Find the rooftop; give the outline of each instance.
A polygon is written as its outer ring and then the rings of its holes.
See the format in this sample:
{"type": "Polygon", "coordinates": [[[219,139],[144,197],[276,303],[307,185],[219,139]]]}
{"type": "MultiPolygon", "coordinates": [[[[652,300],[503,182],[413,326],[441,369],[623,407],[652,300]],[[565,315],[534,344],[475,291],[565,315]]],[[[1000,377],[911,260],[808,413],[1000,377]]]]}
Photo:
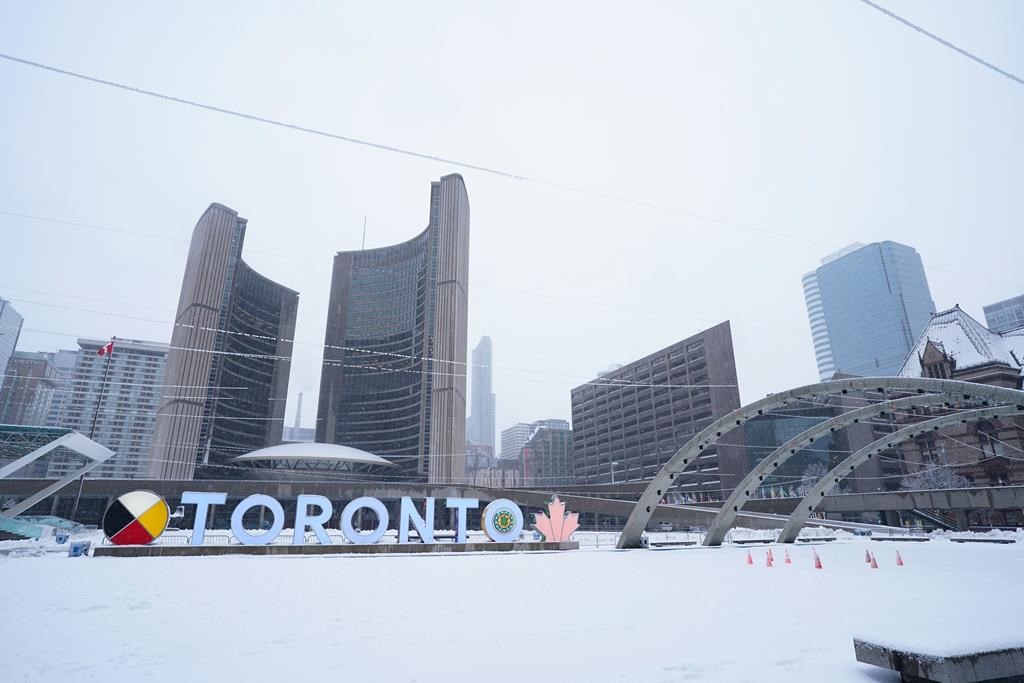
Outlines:
{"type": "Polygon", "coordinates": [[[950,309],[934,314],[905,361],[897,375],[901,377],[921,377],[920,360],[929,341],[954,361],[957,371],[988,365],[1001,365],[1020,370],[1024,359],[1024,328],[1002,333],[992,332],[957,306],[950,309]]]}

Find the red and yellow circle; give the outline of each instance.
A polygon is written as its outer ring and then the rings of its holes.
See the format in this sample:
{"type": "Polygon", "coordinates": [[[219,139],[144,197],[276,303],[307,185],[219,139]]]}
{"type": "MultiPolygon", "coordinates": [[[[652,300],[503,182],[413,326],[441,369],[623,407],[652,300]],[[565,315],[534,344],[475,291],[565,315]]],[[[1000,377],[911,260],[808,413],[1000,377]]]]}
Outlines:
{"type": "Polygon", "coordinates": [[[103,518],[103,531],[110,542],[116,545],[144,545],[150,543],[160,536],[166,528],[170,513],[167,503],[158,495],[150,491],[138,490],[121,495],[109,506],[103,518]]]}

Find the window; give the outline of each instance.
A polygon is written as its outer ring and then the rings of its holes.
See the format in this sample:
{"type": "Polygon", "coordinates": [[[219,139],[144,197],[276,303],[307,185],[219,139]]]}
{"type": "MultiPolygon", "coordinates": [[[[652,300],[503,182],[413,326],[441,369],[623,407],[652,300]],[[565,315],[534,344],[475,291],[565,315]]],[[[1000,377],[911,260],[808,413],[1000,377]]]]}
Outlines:
{"type": "Polygon", "coordinates": [[[976,429],[980,450],[984,453],[984,457],[997,457],[1003,454],[1002,444],[996,437],[996,431],[991,422],[984,421],[978,423],[976,429]]]}

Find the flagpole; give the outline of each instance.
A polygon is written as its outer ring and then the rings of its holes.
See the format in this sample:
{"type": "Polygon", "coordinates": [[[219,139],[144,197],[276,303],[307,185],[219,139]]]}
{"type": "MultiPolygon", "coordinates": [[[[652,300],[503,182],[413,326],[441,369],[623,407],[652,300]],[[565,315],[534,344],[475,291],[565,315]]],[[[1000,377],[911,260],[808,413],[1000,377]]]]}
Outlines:
{"type": "MultiPolygon", "coordinates": [[[[106,358],[102,380],[96,406],[90,428],[88,438],[92,440],[94,436],[108,378],[111,360],[113,353],[113,349],[110,345],[109,350],[106,354],[106,358]]],[[[84,485],[84,473],[79,477],[79,484],[73,507],[71,513],[71,519],[73,522],[77,513],[84,485]]],[[[116,337],[112,337],[111,346],[116,339],[116,337]]]]}

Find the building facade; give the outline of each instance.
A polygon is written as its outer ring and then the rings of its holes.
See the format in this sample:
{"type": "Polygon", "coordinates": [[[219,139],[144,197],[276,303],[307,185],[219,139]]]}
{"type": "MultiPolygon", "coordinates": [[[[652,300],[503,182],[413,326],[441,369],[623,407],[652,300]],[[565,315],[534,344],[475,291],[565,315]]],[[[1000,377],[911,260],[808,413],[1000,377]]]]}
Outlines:
{"type": "Polygon", "coordinates": [[[241,259],[247,221],[227,206],[212,204],[203,214],[193,232],[167,362],[167,385],[156,426],[151,477],[165,479],[220,478],[238,476],[239,470],[230,464],[230,458],[280,443],[283,423],[299,294],[257,273],[241,259]]]}
{"type": "Polygon", "coordinates": [[[913,248],[889,241],[853,246],[824,258],[821,266],[803,277],[803,286],[820,380],[827,380],[835,373],[863,376],[894,376],[935,309],[920,256],[913,248]]]}
{"type": "MultiPolygon", "coordinates": [[[[114,451],[115,456],[89,473],[88,477],[119,478],[141,478],[147,476],[152,451],[154,428],[164,388],[169,346],[165,343],[125,339],[115,339],[113,352],[101,356],[97,353],[109,340],[78,339],[79,349],[70,381],[70,391],[66,396],[59,426],[75,430],[114,451]]],[[[56,459],[50,465],[47,476],[61,476],[75,469],[72,462],[56,459]]]]}
{"type": "Polygon", "coordinates": [[[546,426],[542,424],[534,429],[529,439],[522,448],[520,456],[523,486],[543,488],[575,484],[573,456],[573,433],[567,423],[563,426],[546,426]]]}
{"type": "MultiPolygon", "coordinates": [[[[978,486],[1024,485],[1024,417],[1010,417],[968,423],[923,434],[899,446],[897,457],[903,473],[910,478],[903,487],[949,488],[964,484],[978,486]]],[[[947,378],[1021,390],[1024,356],[1024,328],[1019,327],[1005,332],[996,332],[988,329],[957,306],[933,316],[900,370],[900,377],[922,377],[947,378]]],[[[1020,509],[1009,511],[979,511],[971,514],[971,522],[979,525],[1015,526],[1024,524],[1024,515],[1020,509]]],[[[943,414],[943,408],[918,409],[901,419],[903,424],[943,414]]]]}
{"type": "Polygon", "coordinates": [[[0,389],[5,381],[7,365],[14,353],[23,323],[23,318],[7,300],[0,298],[0,389]]]}
{"type": "Polygon", "coordinates": [[[408,242],[381,248],[337,253],[334,259],[318,410],[317,441],[351,446],[386,458],[399,466],[396,477],[438,483],[461,481],[465,476],[467,297],[470,213],[467,191],[460,175],[448,175],[432,183],[428,228],[408,242]]]}
{"type": "Polygon", "coordinates": [[[55,386],[51,399],[47,417],[45,422],[46,426],[56,427],[60,425],[66,400],[70,397],[73,388],[72,379],[79,351],[63,349],[55,352],[44,352],[55,372],[55,386]]]}
{"type": "Polygon", "coordinates": [[[1024,294],[1013,298],[994,303],[983,307],[987,328],[993,332],[1001,333],[1018,328],[1024,327],[1024,294]]]}
{"type": "Polygon", "coordinates": [[[493,455],[495,446],[495,434],[496,408],[492,382],[492,372],[493,354],[491,337],[483,336],[471,355],[471,364],[469,370],[472,380],[469,415],[466,428],[466,441],[489,447],[493,455]]]}
{"type": "Polygon", "coordinates": [[[57,383],[56,379],[57,373],[46,354],[15,351],[7,366],[7,377],[0,389],[0,424],[36,426],[45,426],[57,383]]]}
{"type": "MultiPolygon", "coordinates": [[[[730,325],[727,321],[573,389],[571,393],[574,467],[576,482],[580,484],[608,483],[647,479],[655,475],[663,464],[694,435],[715,420],[740,407],[740,402],[730,325]]],[[[679,478],[679,491],[699,497],[720,496],[723,489],[734,485],[738,479],[730,474],[746,466],[741,449],[718,444],[703,451],[698,468],[679,478]]]]}

